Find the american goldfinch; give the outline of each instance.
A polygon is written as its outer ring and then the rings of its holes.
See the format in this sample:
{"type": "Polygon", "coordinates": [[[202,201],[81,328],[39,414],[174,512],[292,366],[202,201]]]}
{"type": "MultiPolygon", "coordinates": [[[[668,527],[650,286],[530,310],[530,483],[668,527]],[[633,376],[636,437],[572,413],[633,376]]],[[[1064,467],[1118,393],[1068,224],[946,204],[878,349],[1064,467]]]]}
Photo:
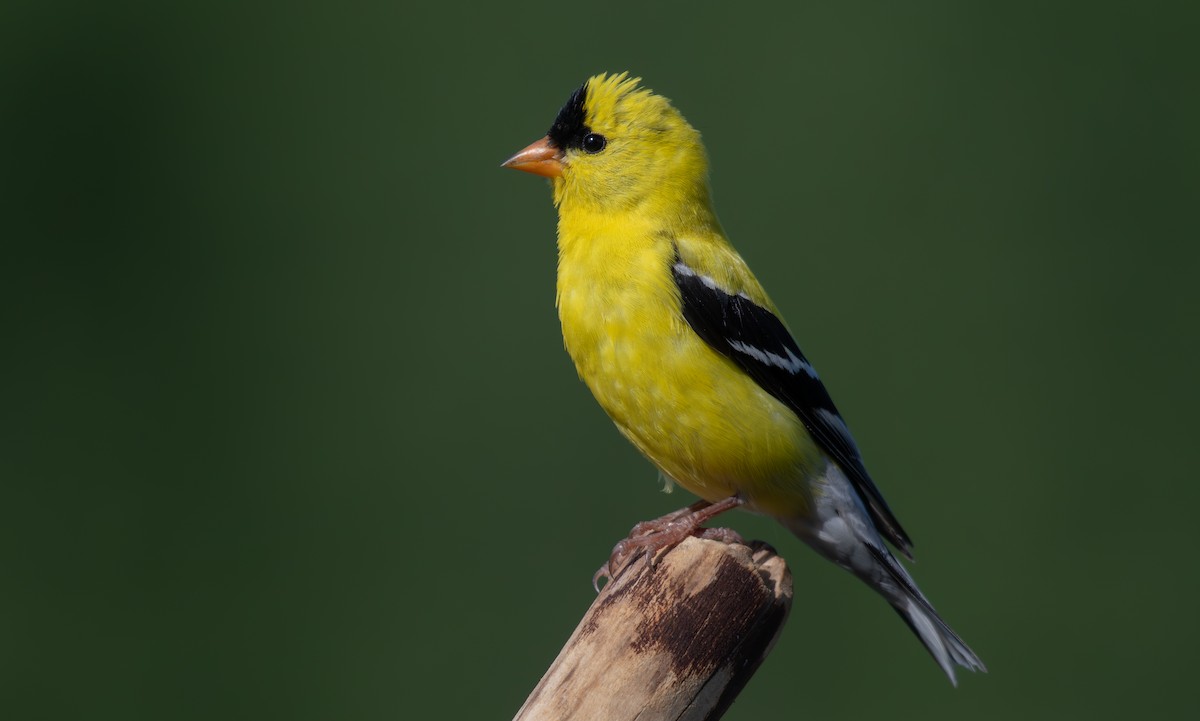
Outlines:
{"type": "Polygon", "coordinates": [[[639,86],[639,77],[595,75],[571,95],[546,134],[502,165],[550,178],[559,216],[557,302],[565,346],[581,377],[624,436],[668,478],[703,499],[691,507],[640,526],[614,550],[614,560],[640,550],[652,554],[679,543],[713,515],[739,505],[774,518],[826,558],[859,577],[895,607],[954,684],[956,666],[986,671],[982,662],[937,613],[883,541],[910,559],[912,544],[865,469],[859,449],[819,377],[790,334],[774,304],[726,237],[712,207],[706,156],[699,134],[667,99],[639,86]]]}

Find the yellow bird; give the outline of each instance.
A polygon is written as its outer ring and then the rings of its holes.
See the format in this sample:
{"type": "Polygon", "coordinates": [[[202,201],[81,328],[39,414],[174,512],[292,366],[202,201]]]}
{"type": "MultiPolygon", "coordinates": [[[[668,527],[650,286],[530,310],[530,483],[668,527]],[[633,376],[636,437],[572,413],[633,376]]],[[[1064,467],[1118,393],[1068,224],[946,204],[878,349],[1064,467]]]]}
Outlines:
{"type": "Polygon", "coordinates": [[[505,162],[504,166],[551,178],[559,215],[557,301],[565,345],[583,380],[619,429],[666,477],[703,499],[689,508],[637,526],[597,576],[617,571],[632,552],[653,555],[698,531],[705,520],[736,505],[773,517],[827,559],[855,574],[889,601],[955,684],[955,665],[986,671],[982,662],[941,618],[885,544],[885,539],[911,560],[911,543],[865,469],[858,447],[817,374],[791,336],[774,304],[726,237],[711,204],[707,156],[698,133],[665,98],[639,86],[639,77],[595,75],[569,97],[547,134],[505,162]]]}

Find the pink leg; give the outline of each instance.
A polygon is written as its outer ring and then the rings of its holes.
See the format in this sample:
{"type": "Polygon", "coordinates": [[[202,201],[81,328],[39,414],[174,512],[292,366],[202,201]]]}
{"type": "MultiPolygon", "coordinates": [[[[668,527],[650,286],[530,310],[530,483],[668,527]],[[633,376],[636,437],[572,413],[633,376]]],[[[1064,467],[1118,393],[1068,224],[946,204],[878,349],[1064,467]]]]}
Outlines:
{"type": "Polygon", "coordinates": [[[615,580],[629,563],[640,554],[644,554],[652,568],[660,551],[668,551],[690,536],[695,535],[728,543],[741,543],[743,539],[730,529],[701,529],[702,524],[719,514],[742,505],[744,501],[739,496],[733,496],[714,503],[702,500],[687,507],[652,520],[638,523],[632,529],[629,536],[615,545],[608,560],[593,576],[593,585],[598,592],[600,579],[615,580]]]}

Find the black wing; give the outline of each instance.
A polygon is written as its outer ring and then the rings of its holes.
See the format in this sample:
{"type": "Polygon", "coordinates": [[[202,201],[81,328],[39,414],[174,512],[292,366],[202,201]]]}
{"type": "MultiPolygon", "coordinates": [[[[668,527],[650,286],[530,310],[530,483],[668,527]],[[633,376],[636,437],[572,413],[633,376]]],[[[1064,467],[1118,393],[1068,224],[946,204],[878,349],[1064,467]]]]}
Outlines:
{"type": "Polygon", "coordinates": [[[791,409],[821,446],[841,467],[866,503],[873,519],[883,534],[897,549],[910,558],[911,541],[898,522],[865,469],[858,448],[823,384],[780,319],[742,294],[730,294],[676,257],[672,269],[675,282],[681,293],[683,315],[690,326],[709,346],[729,359],[755,380],[762,388],[791,409]]]}

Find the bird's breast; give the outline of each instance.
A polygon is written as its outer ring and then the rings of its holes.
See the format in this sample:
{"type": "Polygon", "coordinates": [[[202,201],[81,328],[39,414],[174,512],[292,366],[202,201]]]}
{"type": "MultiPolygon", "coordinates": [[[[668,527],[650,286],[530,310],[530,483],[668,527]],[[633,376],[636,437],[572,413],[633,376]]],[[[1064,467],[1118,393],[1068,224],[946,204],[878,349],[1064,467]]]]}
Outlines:
{"type": "Polygon", "coordinates": [[[715,500],[740,492],[762,511],[776,515],[795,514],[805,502],[799,488],[819,461],[819,453],[795,415],[694,333],[682,316],[679,294],[669,269],[675,255],[674,243],[666,236],[565,238],[561,234],[557,298],[565,345],[583,380],[623,434],[668,476],[704,499],[715,500]]]}

